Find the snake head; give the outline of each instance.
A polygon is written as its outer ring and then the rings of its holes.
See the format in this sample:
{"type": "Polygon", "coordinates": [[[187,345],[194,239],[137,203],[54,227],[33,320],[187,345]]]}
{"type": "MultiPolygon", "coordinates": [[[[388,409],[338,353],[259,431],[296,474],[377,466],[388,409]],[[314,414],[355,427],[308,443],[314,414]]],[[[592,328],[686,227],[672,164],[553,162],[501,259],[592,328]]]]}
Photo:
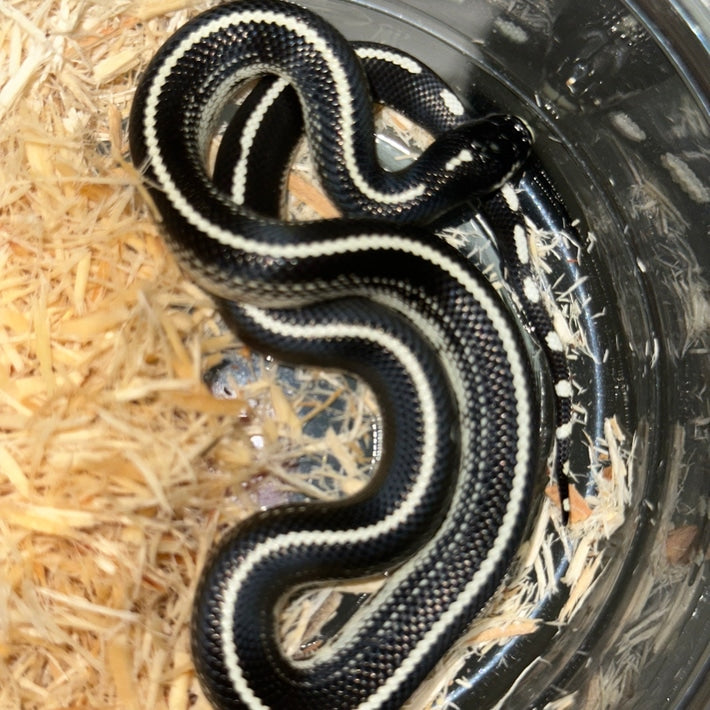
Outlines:
{"type": "Polygon", "coordinates": [[[425,214],[428,219],[474,197],[489,194],[502,186],[525,162],[530,155],[533,139],[531,132],[521,119],[507,115],[492,115],[485,118],[463,124],[442,134],[419,159],[419,166],[427,166],[426,179],[421,181],[428,186],[419,215],[425,214]]]}
{"type": "Polygon", "coordinates": [[[477,197],[489,194],[502,186],[520,169],[531,153],[533,138],[530,131],[521,119],[507,115],[492,115],[485,118],[463,124],[441,134],[406,171],[411,183],[421,186],[415,199],[384,212],[375,204],[373,210],[369,210],[370,204],[348,216],[360,216],[364,214],[412,224],[430,224],[456,207],[477,197]]]}
{"type": "Polygon", "coordinates": [[[500,187],[520,168],[530,154],[533,139],[531,133],[523,121],[516,117],[505,115],[494,115],[466,124],[442,136],[440,140],[444,143],[451,142],[453,150],[460,139],[460,149],[449,158],[444,165],[444,170],[451,175],[452,182],[461,182],[464,188],[470,194],[486,194],[500,187]]]}

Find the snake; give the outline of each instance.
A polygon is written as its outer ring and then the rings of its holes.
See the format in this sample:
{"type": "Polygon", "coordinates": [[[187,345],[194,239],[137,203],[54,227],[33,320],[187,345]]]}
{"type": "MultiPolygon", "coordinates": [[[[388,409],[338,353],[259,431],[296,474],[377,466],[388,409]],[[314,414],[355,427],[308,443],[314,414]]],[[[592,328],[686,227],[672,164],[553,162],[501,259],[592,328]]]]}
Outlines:
{"type": "MultiPolygon", "coordinates": [[[[569,521],[569,453],[572,428],[572,384],[564,346],[558,335],[535,278],[529,244],[531,240],[530,227],[550,228],[550,214],[559,220],[552,228],[574,231],[560,198],[540,163],[531,156],[528,167],[519,177],[517,189],[512,181],[480,197],[477,207],[486,218],[497,241],[498,254],[505,269],[505,280],[530,331],[542,349],[551,374],[555,396],[555,445],[553,470],[558,483],[564,523],[569,521]]],[[[297,148],[303,122],[296,93],[286,80],[273,77],[262,80],[248,96],[228,125],[215,160],[213,179],[236,202],[262,214],[277,216],[282,213],[291,156],[297,148]]],[[[353,42],[352,47],[365,69],[374,102],[392,108],[436,137],[472,119],[454,92],[438,75],[412,55],[385,45],[368,42],[353,42]]],[[[341,182],[334,182],[330,195],[341,211],[350,216],[375,216],[393,221],[412,222],[415,218],[398,204],[390,205],[371,200],[359,192],[344,190],[341,182]]],[[[453,223],[462,223],[470,214],[457,210],[442,219],[440,224],[430,216],[429,230],[436,232],[453,223]]]]}
{"type": "MultiPolygon", "coordinates": [[[[532,487],[543,460],[535,377],[526,341],[516,319],[490,283],[466,257],[431,232],[452,208],[477,195],[509,239],[513,263],[528,266],[522,210],[511,182],[529,158],[533,138],[522,120],[508,115],[467,116],[455,94],[433,83],[438,98],[435,140],[412,165],[394,174],[380,167],[374,146],[373,71],[339,32],[317,14],[281,0],[239,0],[214,7],[193,18],[163,44],[144,71],[135,93],[128,126],[133,163],[140,166],[167,239],[183,268],[217,301],[244,342],[290,362],[340,368],[363,378],[374,390],[381,413],[381,445],[373,479],[360,493],[340,501],[289,504],[258,512],[223,535],[205,568],[197,591],[191,629],[193,659],[206,696],[215,708],[400,708],[499,587],[516,552],[531,505],[532,487]],[[235,196],[210,174],[207,155],[225,103],[249,80],[274,75],[291,86],[320,178],[345,215],[338,219],[289,223],[235,196]],[[287,660],[278,640],[278,616],[290,595],[307,586],[381,573],[389,570],[384,587],[346,623],[335,638],[308,659],[287,660]]],[[[370,46],[370,59],[385,69],[432,76],[419,62],[393,50],[370,46]]],[[[267,83],[251,104],[265,108],[253,134],[264,135],[265,116],[282,87],[267,83]]],[[[546,313],[527,316],[551,352],[561,354],[546,313]]],[[[524,267],[518,289],[526,307],[540,305],[524,267]]],[[[560,399],[566,400],[566,369],[550,367],[560,399]]],[[[381,96],[396,104],[398,100],[385,88],[381,96]]],[[[248,147],[246,162],[259,153],[248,147]]]]}

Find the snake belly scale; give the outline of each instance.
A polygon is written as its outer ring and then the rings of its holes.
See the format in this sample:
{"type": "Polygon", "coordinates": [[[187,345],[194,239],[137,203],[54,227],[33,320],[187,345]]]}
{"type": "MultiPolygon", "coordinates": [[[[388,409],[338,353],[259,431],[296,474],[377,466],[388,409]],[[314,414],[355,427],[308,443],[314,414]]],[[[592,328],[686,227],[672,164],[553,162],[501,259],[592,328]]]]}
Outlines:
{"type": "Polygon", "coordinates": [[[382,453],[372,483],[356,497],[335,503],[290,505],[258,513],[226,535],[207,566],[198,591],[192,627],[193,657],[207,696],[216,708],[399,708],[483,606],[503,578],[517,546],[530,504],[530,489],[540,461],[533,375],[518,327],[493,289],[467,260],[422,227],[472,192],[486,194],[506,183],[527,158],[531,137],[518,119],[498,116],[451,127],[410,169],[391,175],[378,168],[372,140],[372,107],[364,71],[349,44],[329,25],[305,9],[275,0],[246,0],[216,7],[192,20],[161,48],[142,77],[131,113],[130,138],[133,160],[142,167],[171,244],[185,269],[223,304],[244,341],[294,362],[340,367],[363,376],[375,390],[382,413],[382,453]],[[207,146],[222,105],[245,80],[267,74],[281,76],[296,88],[309,140],[324,183],[408,216],[396,225],[375,216],[292,224],[255,214],[218,188],[205,168],[207,146]],[[380,592],[348,622],[336,639],[306,661],[289,662],[280,650],[275,624],[284,593],[307,583],[365,575],[397,565],[380,592]]]}

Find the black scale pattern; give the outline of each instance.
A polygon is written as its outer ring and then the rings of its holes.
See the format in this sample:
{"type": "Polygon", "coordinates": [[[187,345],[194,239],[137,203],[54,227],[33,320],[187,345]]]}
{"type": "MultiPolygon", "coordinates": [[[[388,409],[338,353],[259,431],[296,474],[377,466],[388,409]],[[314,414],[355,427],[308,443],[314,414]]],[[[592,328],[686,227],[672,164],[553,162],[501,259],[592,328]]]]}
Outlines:
{"type": "MultiPolygon", "coordinates": [[[[254,549],[283,531],[352,530],[380,519],[405,501],[421,464],[426,411],[437,426],[433,483],[416,512],[387,534],[360,542],[284,547],[260,561],[240,590],[232,627],[239,668],[263,703],[274,708],[351,708],[370,697],[425,638],[428,644],[408,673],[381,705],[399,708],[494,591],[510,561],[525,517],[516,508],[495,563],[479,587],[435,639],[427,636],[428,629],[462,592],[490,556],[510,503],[517,457],[528,455],[524,482],[517,483],[525,501],[537,466],[534,436],[529,451],[520,452],[516,416],[530,407],[531,378],[521,342],[507,352],[497,327],[474,296],[447,271],[458,268],[497,304],[496,296],[465,259],[410,223],[426,223],[471,193],[487,193],[507,179],[527,154],[530,138],[519,120],[501,117],[481,122],[461,121],[445,129],[430,151],[409,170],[392,176],[378,167],[372,142],[372,105],[363,69],[340,34],[312,14],[276,0],[249,0],[220,6],[196,18],[166,43],[148,68],[137,91],[130,124],[132,159],[145,167],[170,240],[183,263],[218,300],[224,313],[246,341],[290,360],[343,367],[360,374],[374,386],[384,413],[385,444],[379,474],[363,496],[345,503],[278,509],[257,515],[227,537],[208,566],[198,594],[193,625],[193,656],[210,701],[218,708],[251,707],[236,692],[225,653],[221,618],[226,581],[254,549]],[[211,96],[243,68],[253,65],[287,75],[297,88],[311,146],[332,197],[350,217],[339,221],[287,225],[275,219],[289,139],[266,161],[267,191],[261,194],[260,182],[247,185],[246,206],[235,205],[222,184],[228,177],[236,155],[220,154],[213,180],[206,174],[200,140],[217,111],[211,96]],[[396,585],[353,634],[353,639],[310,670],[292,666],[283,658],[275,638],[273,608],[288,584],[371,571],[407,557],[437,529],[446,514],[446,527],[417,558],[411,574],[396,585]],[[193,33],[217,18],[259,10],[294,19],[326,38],[349,72],[351,104],[338,105],[319,54],[279,23],[229,25],[193,44],[178,60],[159,90],[155,88],[162,66],[193,33]],[[411,203],[384,208],[361,196],[344,165],[340,120],[345,110],[352,111],[359,130],[355,151],[363,176],[384,192],[397,192],[427,176],[427,193],[411,203]],[[387,333],[415,353],[436,393],[433,411],[425,410],[407,371],[395,353],[375,347],[367,337],[338,335],[344,322],[387,333]],[[358,235],[369,235],[371,249],[325,251],[312,257],[284,258],[282,248],[307,243],[334,245],[358,235]],[[279,309],[268,313],[272,321],[305,328],[334,326],[333,335],[315,340],[265,325],[241,302],[279,309]],[[215,227],[268,248],[266,256],[209,237],[215,227]],[[178,204],[175,189],[162,181],[154,162],[158,157],[195,214],[188,219],[178,204]],[[454,171],[441,169],[465,148],[476,156],[454,171]],[[406,250],[384,246],[393,235],[406,237],[416,247],[406,250]],[[438,339],[436,346],[409,319],[414,313],[438,339]],[[523,391],[513,385],[512,364],[522,366],[523,391]],[[467,448],[459,450],[460,422],[465,422],[467,448]],[[155,120],[146,118],[155,93],[155,120]],[[458,504],[447,510],[448,499],[455,494],[458,504]],[[407,223],[396,228],[383,218],[407,223]]],[[[515,328],[500,306],[492,311],[508,333],[515,328]]],[[[398,77],[387,76],[384,84],[398,87],[398,77]]],[[[530,411],[529,427],[536,432],[535,411],[530,411]]],[[[435,76],[425,95],[437,92],[435,76]]],[[[441,124],[445,117],[434,113],[433,123],[441,124]]]]}
{"type": "MultiPolygon", "coordinates": [[[[558,216],[558,228],[574,231],[561,200],[539,162],[532,157],[519,178],[509,184],[520,197],[520,211],[513,211],[499,191],[492,191],[481,198],[478,205],[489,222],[497,241],[498,250],[506,275],[506,282],[518,299],[530,331],[545,354],[553,385],[562,382],[572,384],[565,351],[554,350],[548,343],[548,336],[556,334],[550,316],[543,303],[530,301],[524,287],[525,279],[536,280],[530,263],[521,263],[513,235],[516,226],[522,226],[527,237],[526,215],[534,224],[537,210],[558,216]]],[[[452,113],[443,99],[443,92],[452,90],[437,75],[413,58],[395,50],[398,55],[418,65],[421,71],[416,76],[416,92],[412,91],[413,74],[396,63],[376,58],[362,59],[373,99],[396,110],[437,137],[461,126],[470,125],[472,119],[469,112],[452,113]]],[[[282,176],[288,165],[287,159],[302,134],[303,119],[293,92],[287,88],[265,115],[264,130],[257,132],[251,152],[245,203],[261,214],[277,216],[284,192],[269,191],[269,186],[284,184],[282,176]],[[282,150],[273,145],[270,121],[277,119],[292,129],[281,132],[282,150]]],[[[331,191],[330,196],[346,215],[351,217],[374,216],[393,221],[410,223],[415,220],[396,205],[391,208],[381,204],[368,203],[359,193],[356,198],[331,191]]],[[[236,160],[235,151],[245,110],[228,126],[216,161],[219,171],[214,180],[226,193],[231,192],[231,174],[228,168],[236,160]]],[[[561,500],[568,501],[568,475],[566,471],[570,448],[568,435],[557,439],[553,472],[558,482],[561,500]]],[[[555,430],[565,431],[572,421],[572,397],[555,394],[555,430]]],[[[353,48],[392,51],[387,47],[370,43],[353,43],[353,48]]],[[[268,88],[271,81],[267,78],[260,83],[259,90],[268,88]]],[[[427,219],[434,224],[436,215],[428,214],[427,219]]],[[[451,200],[449,207],[457,204],[458,200],[451,200]]],[[[563,509],[563,519],[567,519],[568,512],[563,509]]]]}
{"type": "MultiPolygon", "coordinates": [[[[505,271],[506,282],[516,295],[531,333],[545,354],[553,385],[563,382],[571,384],[571,377],[565,352],[556,350],[549,345],[548,336],[556,334],[548,312],[541,302],[531,301],[524,287],[525,279],[536,280],[531,264],[521,262],[514,238],[515,226],[521,226],[528,237],[527,217],[535,221],[535,207],[559,216],[559,228],[572,229],[561,200],[539,162],[532,157],[520,175],[509,183],[514,192],[520,195],[520,209],[513,211],[500,192],[492,191],[480,199],[479,206],[490,225],[495,236],[499,255],[505,271]]],[[[437,136],[472,121],[469,111],[459,115],[447,110],[441,93],[449,89],[439,77],[422,64],[417,80],[427,101],[413,101],[412,96],[401,88],[406,85],[407,73],[394,64],[373,60],[364,60],[364,64],[375,98],[399,111],[437,136]]],[[[558,483],[561,500],[568,501],[568,475],[566,470],[570,448],[568,435],[556,439],[554,474],[558,483]]],[[[558,394],[554,396],[556,430],[564,431],[572,422],[572,398],[558,394]]],[[[563,520],[567,521],[568,513],[563,507],[563,520]]]]}

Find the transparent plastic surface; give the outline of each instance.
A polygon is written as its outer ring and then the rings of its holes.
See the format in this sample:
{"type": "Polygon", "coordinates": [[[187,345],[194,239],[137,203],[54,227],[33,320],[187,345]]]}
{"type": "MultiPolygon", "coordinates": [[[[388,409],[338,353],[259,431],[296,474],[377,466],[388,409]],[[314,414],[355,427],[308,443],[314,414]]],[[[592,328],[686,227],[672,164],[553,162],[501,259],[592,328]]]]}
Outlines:
{"type": "MultiPolygon", "coordinates": [[[[584,611],[559,629],[553,622],[558,598],[540,605],[540,618],[552,622],[468,664],[449,700],[459,707],[702,708],[710,707],[710,593],[707,554],[710,539],[709,408],[710,242],[710,121],[708,110],[707,10],[695,2],[572,2],[557,0],[361,0],[305,0],[304,4],[325,16],[350,38],[383,42],[413,53],[436,69],[476,109],[500,108],[524,117],[535,130],[538,156],[553,177],[582,236],[578,252],[568,254],[569,272],[559,277],[581,281],[585,290],[582,324],[593,358],[575,377],[584,379],[589,436],[602,435],[603,416],[616,415],[624,430],[635,434],[633,496],[623,524],[604,549],[604,567],[585,601],[584,611]]],[[[559,559],[560,578],[568,562],[559,559]]]]}

